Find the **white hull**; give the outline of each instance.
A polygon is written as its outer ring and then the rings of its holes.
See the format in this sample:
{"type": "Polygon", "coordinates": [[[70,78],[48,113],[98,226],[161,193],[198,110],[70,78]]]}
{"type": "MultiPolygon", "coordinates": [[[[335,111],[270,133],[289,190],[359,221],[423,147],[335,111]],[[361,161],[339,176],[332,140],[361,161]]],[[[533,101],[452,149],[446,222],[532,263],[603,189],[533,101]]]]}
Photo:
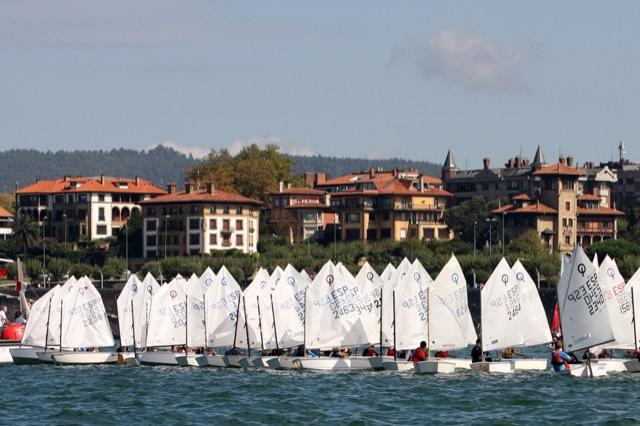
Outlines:
{"type": "Polygon", "coordinates": [[[243,355],[225,355],[225,359],[228,367],[235,368],[242,368],[241,360],[245,359],[247,357],[243,355]]]}
{"type": "Polygon", "coordinates": [[[624,364],[627,372],[636,373],[640,372],[640,360],[636,359],[629,359],[631,360],[626,360],[624,364]]]}
{"type": "Polygon", "coordinates": [[[446,361],[438,360],[428,360],[414,364],[415,372],[421,374],[451,374],[455,372],[456,367],[455,363],[446,361]]]}
{"type": "Polygon", "coordinates": [[[511,362],[507,361],[496,361],[494,362],[483,362],[471,363],[471,370],[476,373],[489,373],[508,374],[514,372],[514,366],[511,362]]]}
{"type": "Polygon", "coordinates": [[[142,352],[137,354],[136,356],[140,365],[158,365],[177,366],[178,364],[175,353],[167,351],[159,351],[155,352],[142,352]]]}
{"type": "MultiPolygon", "coordinates": [[[[578,377],[590,377],[589,369],[588,365],[572,364],[570,370],[555,371],[555,373],[562,375],[578,377]]],[[[593,374],[593,377],[599,377],[607,375],[607,370],[605,364],[597,364],[593,363],[591,366],[591,370],[593,374]]]]}
{"type": "Polygon", "coordinates": [[[410,371],[414,371],[414,366],[412,361],[400,360],[394,361],[384,361],[383,364],[384,369],[388,371],[405,372],[410,371]]]}
{"type": "Polygon", "coordinates": [[[221,355],[208,355],[206,356],[207,364],[208,366],[215,367],[225,368],[229,366],[225,356],[221,355]]]}
{"type": "Polygon", "coordinates": [[[269,362],[273,359],[277,359],[279,357],[273,356],[264,356],[260,357],[256,357],[253,361],[253,366],[257,368],[276,368],[271,366],[269,362]]]}
{"type": "Polygon", "coordinates": [[[11,357],[14,364],[38,364],[42,362],[38,359],[37,352],[39,351],[43,351],[43,348],[23,347],[17,347],[13,348],[10,348],[9,351],[11,357]]]}
{"type": "Polygon", "coordinates": [[[376,356],[374,357],[370,357],[368,358],[369,362],[371,368],[375,370],[382,370],[384,369],[383,362],[388,361],[386,362],[393,361],[393,357],[389,356],[376,356]]]}
{"type": "Polygon", "coordinates": [[[10,351],[19,348],[19,344],[15,346],[0,346],[0,364],[10,364],[14,362],[10,351]]]}
{"type": "Polygon", "coordinates": [[[543,358],[541,359],[513,359],[509,360],[513,365],[515,370],[521,370],[532,371],[536,370],[541,371],[547,370],[548,366],[548,360],[543,358]]]}
{"type": "Polygon", "coordinates": [[[356,357],[352,358],[312,358],[302,357],[296,360],[300,363],[302,369],[322,371],[341,371],[364,370],[371,369],[368,360],[356,357]]]}
{"type": "Polygon", "coordinates": [[[202,367],[207,365],[207,361],[206,356],[199,354],[192,353],[186,354],[176,354],[175,358],[178,365],[183,366],[202,367]]]}
{"type": "Polygon", "coordinates": [[[604,364],[606,367],[607,373],[618,372],[625,372],[628,370],[625,366],[625,362],[629,360],[622,359],[618,359],[612,358],[614,359],[599,359],[593,362],[592,365],[599,364],[604,364]]]}
{"type": "Polygon", "coordinates": [[[56,351],[38,351],[36,352],[38,360],[42,363],[53,363],[52,355],[55,353],[60,353],[56,351]]]}
{"type": "Polygon", "coordinates": [[[467,358],[433,358],[433,360],[450,362],[454,364],[456,369],[466,370],[470,370],[471,368],[471,360],[467,358]]]}
{"type": "Polygon", "coordinates": [[[57,353],[53,353],[52,358],[56,364],[88,365],[89,364],[115,364],[117,361],[117,354],[110,352],[61,352],[57,353]]]}
{"type": "Polygon", "coordinates": [[[302,358],[298,357],[283,356],[283,357],[270,358],[267,362],[270,368],[279,369],[284,369],[288,370],[293,369],[300,369],[301,365],[299,361],[302,358]]]}
{"type": "Polygon", "coordinates": [[[122,353],[118,353],[117,362],[118,364],[123,365],[131,366],[135,366],[139,365],[136,356],[137,355],[133,352],[120,352],[122,353]]]}
{"type": "Polygon", "coordinates": [[[242,357],[239,361],[240,366],[243,368],[253,368],[255,367],[254,363],[256,360],[262,358],[258,356],[252,356],[248,357],[244,356],[246,357],[242,357]]]}

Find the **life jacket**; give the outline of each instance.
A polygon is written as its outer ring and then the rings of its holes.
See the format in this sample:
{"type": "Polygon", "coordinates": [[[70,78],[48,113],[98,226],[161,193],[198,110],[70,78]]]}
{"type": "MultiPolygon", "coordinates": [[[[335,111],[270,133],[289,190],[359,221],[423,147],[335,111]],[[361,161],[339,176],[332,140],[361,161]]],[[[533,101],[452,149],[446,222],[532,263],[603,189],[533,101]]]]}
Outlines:
{"type": "Polygon", "coordinates": [[[566,364],[566,362],[561,356],[562,350],[553,350],[551,356],[551,361],[552,365],[562,365],[566,364]]]}
{"type": "Polygon", "coordinates": [[[427,358],[426,353],[423,348],[417,348],[413,353],[412,357],[412,361],[415,363],[423,361],[427,358]]]}

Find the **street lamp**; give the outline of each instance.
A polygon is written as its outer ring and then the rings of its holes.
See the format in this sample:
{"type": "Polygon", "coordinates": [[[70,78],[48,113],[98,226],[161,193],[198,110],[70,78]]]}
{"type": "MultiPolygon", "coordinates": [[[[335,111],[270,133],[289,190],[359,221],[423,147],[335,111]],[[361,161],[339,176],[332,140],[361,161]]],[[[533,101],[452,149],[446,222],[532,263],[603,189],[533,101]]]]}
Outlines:
{"type": "Polygon", "coordinates": [[[125,275],[127,275],[127,280],[128,278],[129,264],[129,259],[128,238],[128,217],[127,220],[124,225],[125,231],[125,250],[126,268],[125,275]]]}
{"type": "Polygon", "coordinates": [[[502,255],[504,258],[505,252],[505,214],[503,211],[502,216],[502,255]]]}
{"type": "Polygon", "coordinates": [[[166,259],[167,251],[167,226],[170,215],[166,214],[168,215],[165,215],[164,240],[164,259],[166,259]]]}
{"type": "Polygon", "coordinates": [[[486,221],[489,225],[489,252],[490,258],[492,255],[492,223],[497,221],[496,220],[495,218],[490,218],[492,219],[487,218],[486,221]]]}
{"type": "Polygon", "coordinates": [[[67,250],[67,223],[66,221],[67,217],[66,213],[63,213],[63,217],[64,235],[64,247],[65,253],[67,250]]]}
{"type": "Polygon", "coordinates": [[[473,226],[473,251],[474,257],[476,256],[477,246],[476,240],[477,241],[476,237],[477,227],[478,222],[476,221],[474,221],[473,226]]]}
{"type": "Polygon", "coordinates": [[[43,279],[45,287],[46,287],[46,223],[47,217],[46,214],[43,218],[42,230],[43,244],[43,279]]]}

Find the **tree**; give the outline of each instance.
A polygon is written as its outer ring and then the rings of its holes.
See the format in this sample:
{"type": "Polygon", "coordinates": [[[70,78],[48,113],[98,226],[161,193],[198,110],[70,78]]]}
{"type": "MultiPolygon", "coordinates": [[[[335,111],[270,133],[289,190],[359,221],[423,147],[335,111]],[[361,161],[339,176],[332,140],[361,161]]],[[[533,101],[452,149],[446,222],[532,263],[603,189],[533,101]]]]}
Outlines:
{"type": "Polygon", "coordinates": [[[187,178],[197,184],[209,183],[213,183],[218,190],[229,192],[235,192],[234,181],[234,171],[233,158],[226,149],[217,151],[213,151],[201,162],[190,167],[186,173],[187,178]]]}
{"type": "MultiPolygon", "coordinates": [[[[489,232],[489,225],[486,220],[493,218],[491,213],[497,206],[497,201],[488,202],[483,196],[476,196],[471,199],[463,202],[459,205],[448,208],[445,212],[444,219],[448,226],[463,240],[469,242],[473,242],[474,236],[474,222],[476,225],[476,238],[477,246],[480,247],[488,240],[489,232]]],[[[492,226],[492,238],[496,243],[498,234],[498,225],[497,223],[492,226]]]]}
{"type": "Polygon", "coordinates": [[[513,240],[509,246],[509,251],[530,257],[534,257],[543,254],[547,253],[547,251],[542,243],[536,230],[531,229],[526,231],[521,234],[514,240],[513,240]]]}
{"type": "Polygon", "coordinates": [[[21,242],[25,261],[27,256],[27,250],[33,247],[40,237],[40,231],[38,225],[29,215],[23,214],[19,214],[14,218],[13,229],[14,238],[15,238],[21,242]]]}
{"type": "Polygon", "coordinates": [[[13,214],[15,214],[15,210],[14,205],[15,197],[11,194],[4,193],[0,193],[0,207],[2,207],[8,211],[13,214]]]}
{"type": "Polygon", "coordinates": [[[126,257],[127,245],[128,245],[128,254],[130,258],[142,257],[143,224],[142,215],[135,210],[128,219],[124,227],[122,228],[117,237],[118,245],[118,256],[122,257],[126,257]],[[127,236],[128,238],[128,243],[127,242],[127,236]]]}

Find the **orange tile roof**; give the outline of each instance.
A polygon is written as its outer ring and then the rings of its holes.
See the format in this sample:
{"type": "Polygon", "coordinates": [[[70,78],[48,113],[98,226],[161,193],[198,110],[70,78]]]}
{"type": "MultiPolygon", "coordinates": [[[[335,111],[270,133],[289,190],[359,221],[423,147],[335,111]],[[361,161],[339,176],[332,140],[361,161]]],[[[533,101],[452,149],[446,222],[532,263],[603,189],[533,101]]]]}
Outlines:
{"type": "Polygon", "coordinates": [[[269,192],[268,195],[314,195],[321,196],[327,193],[324,191],[311,188],[303,187],[293,187],[291,188],[284,188],[281,192],[277,191],[269,192]]]}
{"type": "Polygon", "coordinates": [[[595,209],[589,209],[578,207],[577,212],[578,215],[606,215],[621,216],[625,214],[623,212],[616,209],[604,207],[599,207],[595,209]]]}
{"type": "Polygon", "coordinates": [[[1,206],[0,207],[0,218],[12,218],[14,217],[13,214],[12,214],[1,206]]]}
{"type": "Polygon", "coordinates": [[[142,201],[140,204],[158,204],[181,203],[206,202],[216,202],[226,203],[247,204],[260,205],[264,204],[260,201],[239,195],[218,190],[215,190],[213,194],[208,192],[205,188],[200,190],[194,190],[189,193],[183,191],[159,196],[151,199],[142,201]]]}
{"type": "Polygon", "coordinates": [[[526,201],[530,201],[531,199],[529,195],[525,193],[522,193],[512,197],[512,200],[519,200],[526,201]]]}
{"type": "Polygon", "coordinates": [[[582,196],[578,197],[578,200],[581,201],[600,201],[601,199],[601,197],[591,194],[583,194],[582,196]]]}
{"type": "Polygon", "coordinates": [[[577,176],[585,174],[585,171],[577,168],[567,166],[566,164],[557,163],[552,165],[540,168],[540,169],[535,171],[532,175],[575,175],[577,176]]]}
{"type": "Polygon", "coordinates": [[[48,180],[42,180],[26,186],[17,190],[16,194],[22,195],[33,194],[77,193],[96,192],[129,193],[160,195],[167,192],[149,181],[139,178],[137,185],[135,179],[112,177],[104,177],[104,184],[101,177],[70,177],[68,178],[59,178],[48,180]],[[118,182],[127,182],[127,188],[119,188],[118,182]],[[71,186],[74,181],[79,186],[71,186]]]}
{"type": "Polygon", "coordinates": [[[555,209],[542,203],[535,202],[518,208],[511,204],[503,206],[497,209],[493,210],[493,214],[500,214],[504,213],[511,214],[513,213],[518,214],[556,214],[557,212],[555,209]]]}
{"type": "Polygon", "coordinates": [[[292,205],[284,207],[287,209],[325,209],[329,208],[329,206],[325,204],[319,203],[300,203],[292,205]]]}

